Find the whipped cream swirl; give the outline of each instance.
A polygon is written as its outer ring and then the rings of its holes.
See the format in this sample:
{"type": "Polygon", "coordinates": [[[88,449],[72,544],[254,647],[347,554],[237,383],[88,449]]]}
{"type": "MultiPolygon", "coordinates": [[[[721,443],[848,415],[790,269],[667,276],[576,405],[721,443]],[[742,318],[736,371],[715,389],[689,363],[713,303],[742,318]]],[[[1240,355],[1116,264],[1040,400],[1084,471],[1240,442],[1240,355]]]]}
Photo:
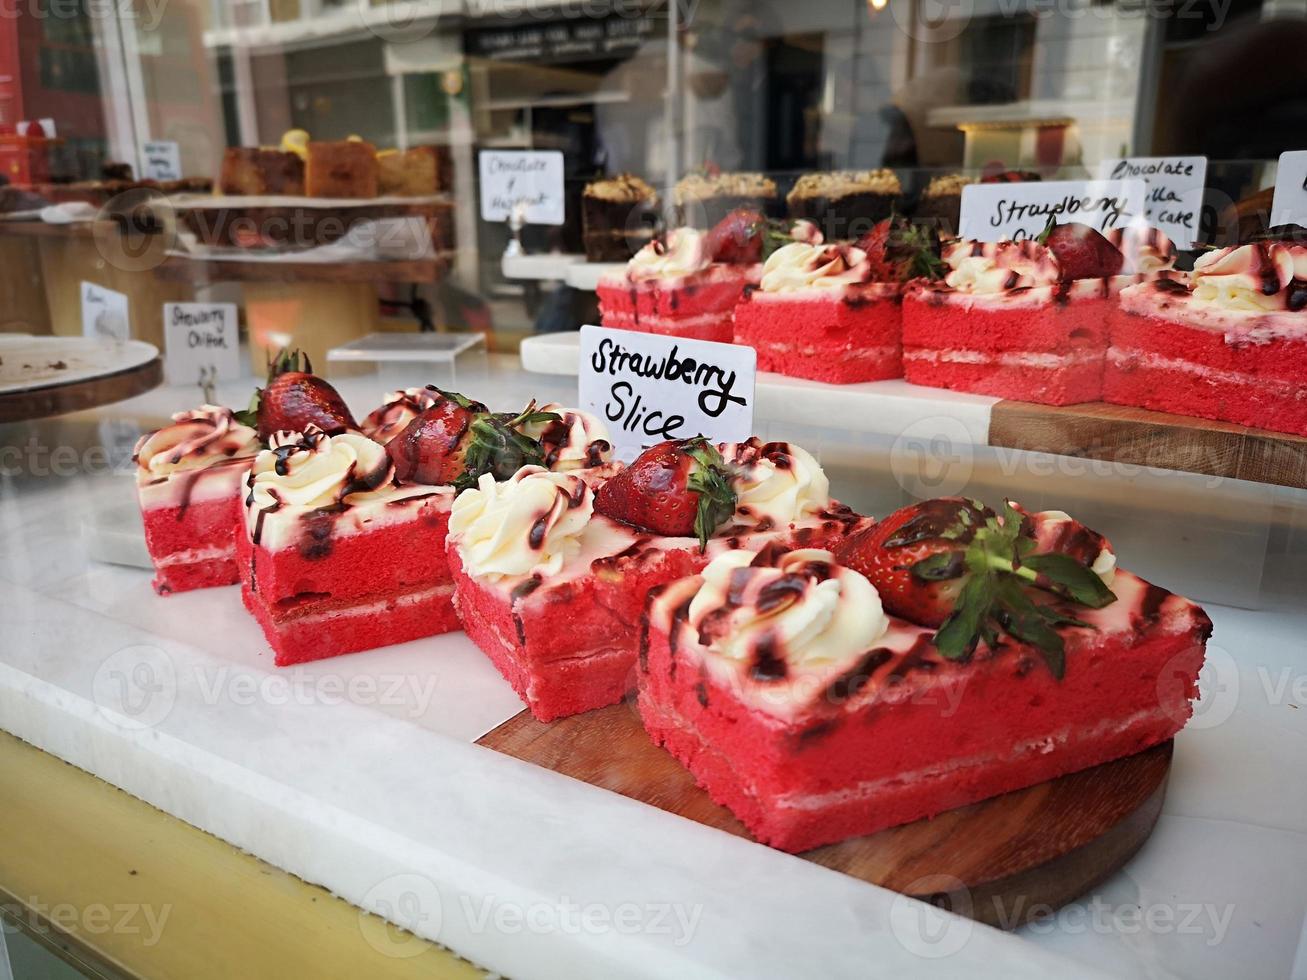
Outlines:
{"type": "Polygon", "coordinates": [[[1067,554],[1088,566],[1110,588],[1114,582],[1117,563],[1117,558],[1107,538],[1081,524],[1064,511],[1052,510],[1035,513],[1032,518],[1036,543],[1035,554],[1054,553],[1067,554]]]}
{"type": "Polygon", "coordinates": [[[829,551],[802,549],[779,554],[768,548],[756,553],[745,550],[725,551],[702,571],[702,584],[688,607],[688,623],[698,631],[700,643],[724,657],[750,664],[753,678],[765,682],[785,679],[788,668],[843,660],[869,649],[886,631],[889,623],[876,588],[859,572],[835,564],[829,551]]]}
{"type": "Polygon", "coordinates": [[[1206,253],[1196,260],[1192,275],[1192,298],[1196,303],[1228,311],[1261,313],[1280,312],[1300,312],[1307,307],[1307,245],[1274,242],[1249,244],[1206,253]]]}
{"type": "Polygon", "coordinates": [[[611,460],[613,452],[609,432],[603,421],[590,413],[556,403],[538,405],[535,411],[555,413],[561,417],[558,421],[528,423],[521,426],[520,431],[529,438],[537,440],[541,445],[546,467],[554,471],[567,471],[603,465],[611,460]]]}
{"type": "Polygon", "coordinates": [[[490,474],[480,476],[477,488],[464,491],[454,501],[449,525],[450,535],[455,538],[464,569],[471,575],[492,580],[535,574],[556,575],[567,561],[581,551],[580,538],[593,512],[593,493],[579,476],[548,471],[536,466],[524,466],[504,483],[497,483],[490,474]]]}
{"type": "Polygon", "coordinates": [[[795,241],[781,247],[771,254],[764,265],[759,288],[764,292],[775,293],[814,289],[841,289],[847,285],[869,281],[871,277],[871,265],[865,252],[855,246],[811,244],[795,241]]]}
{"type": "Polygon", "coordinates": [[[829,480],[818,462],[807,451],[796,445],[784,442],[763,443],[757,436],[745,442],[721,445],[720,450],[733,475],[732,483],[737,495],[734,523],[760,530],[786,526],[819,513],[830,505],[829,480]]]}
{"type": "Polygon", "coordinates": [[[1014,290],[1056,284],[1061,277],[1059,264],[1050,250],[1031,238],[1019,241],[982,242],[960,241],[944,246],[941,257],[951,270],[945,277],[946,284],[955,290],[977,294],[997,294],[1014,290]]]}
{"type": "Polygon", "coordinates": [[[1174,269],[1178,253],[1173,242],[1159,229],[1145,225],[1128,225],[1107,231],[1107,240],[1121,252],[1124,258],[1121,274],[1149,275],[1174,269]]]}
{"type": "Polygon", "coordinates": [[[663,238],[656,238],[640,249],[629,261],[627,267],[627,277],[633,281],[681,278],[703,271],[711,265],[712,256],[705,233],[689,226],[673,229],[663,238]]]}
{"type": "Polygon", "coordinates": [[[310,510],[335,507],[348,507],[391,496],[396,486],[393,464],[384,447],[359,433],[344,432],[331,437],[311,424],[303,433],[280,432],[271,437],[269,449],[260,453],[254,463],[248,482],[250,492],[246,505],[251,516],[261,511],[273,512],[288,507],[310,510]]]}
{"type": "Polygon", "coordinates": [[[417,416],[437,403],[442,397],[438,392],[430,388],[409,388],[390,392],[384,397],[383,405],[368,415],[361,425],[361,431],[369,438],[384,445],[400,433],[417,416]]]}
{"type": "Polygon", "coordinates": [[[252,457],[258,453],[261,447],[256,430],[239,423],[230,409],[218,406],[204,405],[194,410],[173,414],[171,424],[141,438],[136,445],[133,455],[139,469],[138,477],[145,479],[160,478],[176,472],[198,469],[236,458],[252,457]]]}

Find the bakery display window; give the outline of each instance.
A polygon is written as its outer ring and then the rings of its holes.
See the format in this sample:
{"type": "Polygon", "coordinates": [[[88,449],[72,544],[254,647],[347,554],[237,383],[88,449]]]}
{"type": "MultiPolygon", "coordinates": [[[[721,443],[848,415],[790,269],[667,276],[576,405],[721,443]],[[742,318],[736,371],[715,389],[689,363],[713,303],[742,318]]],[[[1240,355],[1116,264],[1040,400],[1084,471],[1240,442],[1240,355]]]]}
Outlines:
{"type": "Polygon", "coordinates": [[[1298,53],[1307,30],[1306,0],[131,0],[0,0],[0,778],[9,819],[0,851],[0,976],[121,975],[865,976],[869,962],[896,976],[1297,976],[1305,960],[1307,748],[1307,164],[1298,53]]]}

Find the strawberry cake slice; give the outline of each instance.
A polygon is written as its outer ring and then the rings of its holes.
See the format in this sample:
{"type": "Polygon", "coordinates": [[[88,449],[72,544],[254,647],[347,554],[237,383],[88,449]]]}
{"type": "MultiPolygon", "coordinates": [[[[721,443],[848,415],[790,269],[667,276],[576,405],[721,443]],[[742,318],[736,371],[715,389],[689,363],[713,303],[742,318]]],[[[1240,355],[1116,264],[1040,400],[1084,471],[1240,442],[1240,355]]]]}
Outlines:
{"type": "Polygon", "coordinates": [[[938,242],[927,232],[902,219],[887,219],[880,222],[856,244],[824,244],[818,231],[779,247],[766,259],[758,288],[746,290],[734,313],[734,342],[756,348],[760,369],[785,375],[841,384],[902,377],[902,330],[901,287],[905,279],[930,274],[938,265],[938,242]]]}
{"type": "Polygon", "coordinates": [[[230,409],[206,404],[196,410],[175,414],[170,425],[143,437],[134,448],[138,498],[142,512],[147,547],[156,571],[153,587],[161,595],[207,587],[234,584],[240,580],[236,559],[236,530],[241,518],[244,483],[253,459],[262,447],[255,429],[239,423],[230,409]]]}
{"type": "Polygon", "coordinates": [[[245,516],[237,539],[244,604],[262,626],[279,667],[339,655],[459,629],[452,605],[453,588],[443,546],[455,491],[449,486],[400,485],[386,448],[354,431],[329,436],[313,426],[303,433],[274,434],[270,449],[259,454],[249,475],[245,516]]]}
{"type": "Polygon", "coordinates": [[[1307,436],[1307,246],[1284,242],[1261,242],[1210,252],[1195,261],[1190,288],[1180,282],[1163,280],[1132,286],[1122,292],[1119,309],[1114,314],[1104,380],[1104,401],[1235,423],[1307,436]]]}
{"type": "Polygon", "coordinates": [[[1123,571],[1094,574],[1079,553],[1041,551],[1042,544],[1093,540],[1056,513],[1054,533],[1039,534],[1044,518],[1009,507],[1001,518],[976,503],[952,499],[907,509],[844,543],[837,557],[817,549],[737,551],[718,556],[701,573],[654,590],[644,618],[637,704],[649,736],[681,761],[715,800],[731,809],[759,841],[793,853],[899,825],[1144,750],[1173,736],[1187,722],[1212,624],[1198,605],[1123,571]]]}
{"type": "Polygon", "coordinates": [[[1109,317],[1121,290],[1142,279],[1173,274],[1158,266],[1174,262],[1174,249],[1132,247],[1139,265],[1127,267],[1125,254],[1108,239],[1082,224],[1054,225],[1042,241],[955,242],[942,249],[948,272],[942,281],[920,281],[908,289],[903,302],[904,375],[911,383],[1054,405],[1100,400],[1109,317]]]}
{"type": "Polygon", "coordinates": [[[639,617],[649,589],[695,572],[719,553],[774,542],[786,547],[834,543],[865,520],[829,499],[826,478],[813,458],[797,446],[756,441],[714,447],[699,439],[655,446],[596,490],[576,471],[564,473],[528,466],[501,484],[483,476],[478,487],[458,495],[451,516],[448,549],[456,585],[455,601],[467,634],[484,651],[538,719],[546,721],[619,702],[633,686],[639,617]]]}
{"type": "Polygon", "coordinates": [[[708,233],[689,227],[678,228],[644,246],[629,262],[624,271],[603,277],[597,287],[602,323],[605,327],[727,343],[733,339],[733,309],[748,285],[757,281],[765,219],[752,212],[733,212],[708,233]]]}

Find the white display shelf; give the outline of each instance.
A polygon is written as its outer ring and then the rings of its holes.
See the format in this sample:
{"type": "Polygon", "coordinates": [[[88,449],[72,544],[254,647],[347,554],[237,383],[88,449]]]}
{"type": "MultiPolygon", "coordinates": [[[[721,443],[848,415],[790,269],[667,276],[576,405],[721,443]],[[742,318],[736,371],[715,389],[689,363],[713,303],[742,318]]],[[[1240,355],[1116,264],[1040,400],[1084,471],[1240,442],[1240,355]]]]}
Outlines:
{"type": "Polygon", "coordinates": [[[575,289],[585,291],[596,291],[600,279],[612,272],[616,272],[625,268],[625,263],[606,263],[582,262],[571,267],[567,270],[566,281],[569,286],[575,289]]]}
{"type": "MultiPolygon", "coordinates": [[[[0,652],[0,727],[196,826],[506,975],[522,977],[878,976],[1007,978],[1300,976],[1307,961],[1307,782],[1295,777],[1307,752],[1307,702],[1302,701],[1304,611],[1300,592],[1264,613],[1209,606],[1215,629],[1199,713],[1179,738],[1164,811],[1148,844],[1118,873],[1047,922],[1006,936],[840,874],[469,743],[520,710],[520,701],[464,635],[454,634],[279,671],[234,587],[156,598],[148,571],[90,562],[82,525],[88,510],[130,502],[134,481],[120,473],[73,479],[21,476],[0,484],[0,607],[7,612],[0,652]],[[576,926],[576,906],[607,910],[608,926],[576,926]],[[618,909],[636,912],[635,929],[611,924],[618,909]],[[694,921],[688,937],[678,929],[678,913],[694,921]]],[[[561,378],[527,375],[496,356],[473,391],[497,408],[517,406],[526,395],[560,396],[561,378]]],[[[189,389],[162,388],[89,417],[92,425],[128,418],[158,419],[194,401],[189,389]]],[[[369,411],[381,396],[376,379],[347,378],[339,387],[356,414],[369,411]]],[[[75,421],[43,423],[46,444],[72,439],[75,421]]],[[[249,380],[221,385],[217,400],[235,405],[248,396],[249,380]]],[[[1119,551],[1142,558],[1139,534],[1117,540],[1119,551]]]]}
{"type": "MultiPolygon", "coordinates": [[[[795,424],[822,427],[835,425],[847,431],[929,439],[942,436],[976,445],[986,445],[992,408],[999,400],[995,398],[921,387],[899,380],[842,385],[832,385],[763,372],[758,375],[756,391],[756,416],[763,421],[783,421],[795,424]]],[[[523,369],[530,372],[575,376],[578,372],[580,334],[568,332],[531,337],[522,342],[520,352],[523,369]]]]}
{"type": "Polygon", "coordinates": [[[564,281],[570,268],[585,261],[584,254],[564,253],[506,255],[501,258],[501,269],[504,277],[511,280],[564,281]]]}

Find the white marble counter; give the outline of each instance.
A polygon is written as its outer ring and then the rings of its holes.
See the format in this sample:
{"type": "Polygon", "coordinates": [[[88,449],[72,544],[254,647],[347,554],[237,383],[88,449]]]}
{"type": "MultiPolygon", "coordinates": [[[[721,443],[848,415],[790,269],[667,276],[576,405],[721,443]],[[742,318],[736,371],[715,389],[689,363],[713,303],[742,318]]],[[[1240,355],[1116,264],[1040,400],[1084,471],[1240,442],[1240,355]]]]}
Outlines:
{"type": "MultiPolygon", "coordinates": [[[[89,447],[106,442],[130,445],[132,428],[196,401],[191,391],[163,389],[120,406],[51,423],[0,429],[0,726],[261,857],[415,929],[496,970],[515,976],[716,976],[1307,977],[1302,941],[1307,900],[1307,693],[1307,609],[1281,606],[1257,612],[1211,607],[1216,628],[1201,713],[1177,741],[1174,772],[1163,816],[1145,849],[1102,887],[1047,921],[1010,936],[927,908],[847,877],[469,744],[521,707],[505,683],[460,633],[277,672],[234,587],[156,598],[146,571],[88,562],[79,527],[89,510],[133,491],[129,476],[108,472],[89,447]],[[50,475],[66,466],[96,469],[93,475],[50,475]]],[[[568,397],[539,376],[525,377],[497,357],[474,391],[495,407],[511,408],[529,396],[568,397]]],[[[378,399],[375,378],[340,384],[355,410],[366,411],[378,399]]],[[[218,392],[230,404],[245,401],[248,384],[218,392]]]]}

